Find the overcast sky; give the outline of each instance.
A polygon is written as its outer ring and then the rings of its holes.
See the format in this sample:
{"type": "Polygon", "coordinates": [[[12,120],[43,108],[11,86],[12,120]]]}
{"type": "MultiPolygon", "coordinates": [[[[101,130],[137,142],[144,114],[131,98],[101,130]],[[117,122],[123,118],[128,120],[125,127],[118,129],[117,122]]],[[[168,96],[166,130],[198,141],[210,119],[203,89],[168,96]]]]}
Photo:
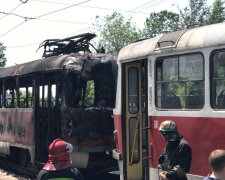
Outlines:
{"type": "MultiPolygon", "coordinates": [[[[5,15],[0,13],[0,40],[7,48],[6,52],[7,62],[7,66],[10,66],[34,60],[41,58],[43,51],[42,49],[36,52],[40,43],[46,39],[54,39],[67,37],[87,32],[91,32],[92,26],[96,16],[104,17],[106,15],[111,15],[114,11],[118,11],[127,18],[132,17],[133,22],[140,28],[143,28],[145,19],[151,12],[165,10],[177,11],[176,5],[183,7],[188,4],[188,0],[112,0],[46,0],[29,0],[24,4],[19,0],[0,0],[0,12],[7,13],[11,12],[16,15],[5,15]],[[74,7],[69,8],[47,15],[48,13],[68,7],[73,6],[74,7]],[[28,17],[26,22],[24,17],[28,17]],[[32,18],[40,17],[37,19],[32,19],[32,18]]],[[[210,5],[214,0],[208,0],[210,5]]]]}

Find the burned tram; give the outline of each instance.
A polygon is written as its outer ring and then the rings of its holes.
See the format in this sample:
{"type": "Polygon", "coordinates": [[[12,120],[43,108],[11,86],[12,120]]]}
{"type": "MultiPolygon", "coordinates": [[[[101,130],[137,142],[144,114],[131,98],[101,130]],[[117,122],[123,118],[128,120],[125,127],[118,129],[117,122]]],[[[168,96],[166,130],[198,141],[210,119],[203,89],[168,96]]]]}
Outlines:
{"type": "Polygon", "coordinates": [[[48,153],[48,147],[54,139],[60,137],[73,145],[74,149],[72,153],[73,166],[78,168],[107,167],[111,162],[111,158],[106,156],[106,151],[111,150],[113,143],[112,138],[112,134],[114,127],[113,123],[112,110],[114,106],[116,83],[117,66],[115,57],[111,55],[107,55],[103,53],[91,53],[89,49],[90,45],[90,40],[96,35],[88,33],[61,40],[47,40],[42,45],[45,49],[43,59],[38,60],[27,63],[6,68],[0,70],[0,153],[8,156],[24,165],[30,162],[34,165],[41,165],[47,161],[48,153]]]}

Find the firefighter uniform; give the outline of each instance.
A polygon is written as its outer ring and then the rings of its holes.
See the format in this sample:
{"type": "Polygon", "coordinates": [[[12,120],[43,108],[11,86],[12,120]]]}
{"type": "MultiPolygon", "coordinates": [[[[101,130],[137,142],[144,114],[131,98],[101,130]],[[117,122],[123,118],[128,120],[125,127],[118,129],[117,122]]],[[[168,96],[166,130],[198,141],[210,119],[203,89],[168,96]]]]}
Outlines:
{"type": "Polygon", "coordinates": [[[182,136],[178,133],[176,125],[173,121],[164,121],[160,126],[160,130],[164,138],[168,143],[161,156],[159,157],[158,162],[158,168],[159,174],[161,173],[165,175],[165,177],[169,179],[170,180],[187,180],[186,173],[188,173],[190,169],[191,165],[192,156],[191,153],[191,148],[189,144],[184,140],[182,136]]]}
{"type": "Polygon", "coordinates": [[[59,180],[60,177],[60,180],[83,180],[81,175],[79,171],[77,169],[71,168],[66,168],[66,169],[55,171],[41,170],[37,177],[37,180],[59,180]]]}

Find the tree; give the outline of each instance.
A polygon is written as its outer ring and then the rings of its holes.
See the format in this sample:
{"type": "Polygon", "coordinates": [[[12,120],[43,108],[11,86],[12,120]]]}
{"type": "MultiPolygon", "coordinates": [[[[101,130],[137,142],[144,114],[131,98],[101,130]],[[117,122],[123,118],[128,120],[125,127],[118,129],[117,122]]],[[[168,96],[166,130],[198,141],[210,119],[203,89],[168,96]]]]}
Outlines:
{"type": "Polygon", "coordinates": [[[208,17],[208,21],[207,24],[213,24],[223,22],[225,19],[224,5],[224,1],[220,0],[215,0],[212,7],[208,17]]]}
{"type": "Polygon", "coordinates": [[[163,34],[174,31],[179,30],[179,15],[176,13],[165,10],[162,11],[156,14],[155,12],[151,13],[149,17],[147,18],[146,18],[144,31],[145,37],[154,37],[158,35],[163,34]]]}
{"type": "Polygon", "coordinates": [[[104,47],[107,53],[118,53],[122,47],[129,44],[133,42],[141,37],[140,33],[132,22],[131,19],[125,20],[125,19],[120,13],[116,12],[115,11],[112,15],[108,15],[104,17],[103,21],[101,24],[99,17],[96,17],[96,22],[94,25],[96,30],[96,34],[98,34],[99,40],[99,44],[104,47]]]}
{"type": "Polygon", "coordinates": [[[189,0],[189,7],[185,7],[184,9],[179,9],[178,7],[180,14],[179,12],[180,18],[180,25],[182,29],[187,29],[190,27],[196,27],[203,26],[207,24],[207,16],[209,13],[209,9],[207,5],[207,0],[189,0]]]}
{"type": "Polygon", "coordinates": [[[0,45],[0,67],[5,67],[6,63],[6,60],[4,52],[6,49],[6,48],[1,42],[0,45]]]}

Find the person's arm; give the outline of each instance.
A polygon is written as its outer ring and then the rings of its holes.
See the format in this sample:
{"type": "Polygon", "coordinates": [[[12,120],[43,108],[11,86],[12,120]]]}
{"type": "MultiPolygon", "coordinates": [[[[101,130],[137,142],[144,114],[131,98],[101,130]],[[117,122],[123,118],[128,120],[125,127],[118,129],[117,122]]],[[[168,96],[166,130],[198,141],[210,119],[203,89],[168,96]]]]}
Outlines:
{"type": "Polygon", "coordinates": [[[174,167],[173,168],[172,170],[168,171],[167,170],[166,177],[169,179],[171,179],[183,177],[189,172],[191,165],[191,159],[192,161],[191,152],[191,147],[187,144],[183,144],[180,149],[179,153],[180,161],[179,159],[179,164],[174,167]]]}
{"type": "Polygon", "coordinates": [[[83,178],[79,170],[75,168],[72,168],[71,170],[74,174],[74,176],[75,180],[83,180],[83,178]]]}
{"type": "Polygon", "coordinates": [[[158,160],[158,171],[159,173],[164,171],[164,163],[166,152],[166,148],[165,148],[160,156],[158,160]]]}

